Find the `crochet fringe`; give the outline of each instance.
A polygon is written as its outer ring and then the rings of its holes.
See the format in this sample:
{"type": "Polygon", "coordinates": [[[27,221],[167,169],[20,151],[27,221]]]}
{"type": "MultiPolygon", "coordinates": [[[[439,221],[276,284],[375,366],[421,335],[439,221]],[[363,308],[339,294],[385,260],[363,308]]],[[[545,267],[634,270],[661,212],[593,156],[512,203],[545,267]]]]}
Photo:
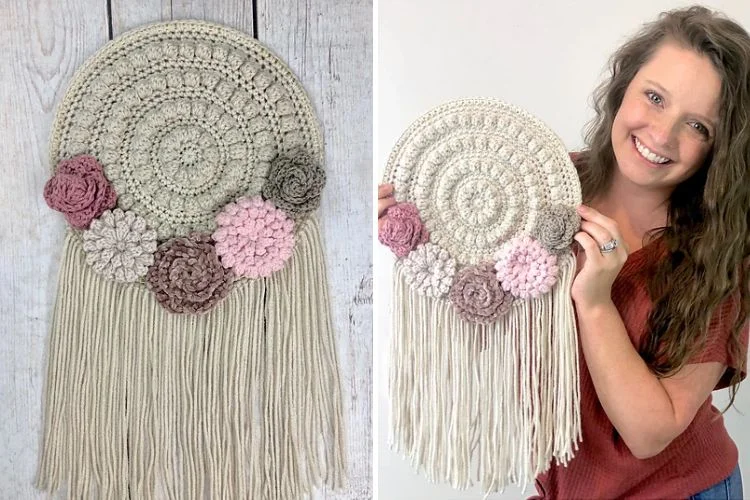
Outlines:
{"type": "Polygon", "coordinates": [[[537,299],[522,302],[495,324],[485,326],[469,323],[459,318],[448,301],[416,294],[405,281],[402,267],[396,263],[393,300],[394,325],[390,356],[389,388],[391,405],[389,442],[393,449],[407,458],[417,471],[423,471],[431,482],[448,482],[456,489],[464,489],[479,483],[486,493],[503,489],[507,484],[517,484],[524,489],[539,474],[549,469],[552,458],[565,465],[573,456],[581,437],[578,343],[574,313],[569,293],[561,293],[560,287],[570,291],[575,271],[575,259],[570,254],[561,258],[561,278],[551,293],[537,299]]]}
{"type": "Polygon", "coordinates": [[[52,493],[67,486],[67,498],[167,498],[171,499],[226,498],[285,499],[304,497],[321,484],[340,489],[345,483],[344,438],[340,385],[329,306],[326,275],[317,221],[311,219],[298,231],[295,252],[288,266],[268,279],[238,282],[223,303],[205,315],[172,315],[162,309],[142,284],[121,284],[102,279],[87,266],[79,237],[70,232],[66,238],[50,338],[43,444],[36,486],[52,493]]]}

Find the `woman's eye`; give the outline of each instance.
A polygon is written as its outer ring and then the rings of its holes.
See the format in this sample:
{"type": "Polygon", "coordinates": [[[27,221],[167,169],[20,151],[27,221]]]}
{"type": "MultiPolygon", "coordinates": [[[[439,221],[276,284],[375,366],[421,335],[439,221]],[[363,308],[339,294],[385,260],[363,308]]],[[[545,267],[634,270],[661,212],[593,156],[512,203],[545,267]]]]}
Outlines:
{"type": "Polygon", "coordinates": [[[709,133],[708,129],[702,124],[698,122],[691,122],[690,125],[697,131],[703,135],[707,137],[708,137],[709,133]]]}
{"type": "Polygon", "coordinates": [[[646,94],[649,100],[653,103],[657,105],[661,105],[663,101],[660,95],[652,91],[647,91],[646,94]]]}

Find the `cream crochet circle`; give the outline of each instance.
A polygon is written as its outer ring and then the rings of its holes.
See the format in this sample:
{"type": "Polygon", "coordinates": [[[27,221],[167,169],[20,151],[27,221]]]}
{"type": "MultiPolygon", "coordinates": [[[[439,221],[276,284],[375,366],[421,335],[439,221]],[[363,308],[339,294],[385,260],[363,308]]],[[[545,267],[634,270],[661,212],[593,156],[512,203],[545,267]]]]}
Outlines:
{"type": "Polygon", "coordinates": [[[447,250],[460,266],[479,264],[491,258],[500,245],[516,236],[532,233],[540,214],[545,207],[561,205],[573,208],[581,203],[581,191],[578,176],[564,144],[544,123],[529,113],[513,105],[495,99],[466,99],[447,103],[434,109],[420,118],[402,135],[388,159],[384,182],[395,184],[395,196],[398,201],[408,201],[415,204],[430,235],[430,241],[447,250]]]}
{"type": "Polygon", "coordinates": [[[56,114],[51,141],[51,160],[54,166],[60,160],[84,153],[97,157],[118,195],[118,207],[141,215],[162,240],[196,231],[211,232],[216,228],[215,215],[225,205],[238,197],[259,195],[273,159],[300,150],[322,165],[323,143],[309,98],[289,67],[256,40],[231,28],[200,21],[178,21],[148,25],[127,33],[107,44],[78,70],[56,114]]]}

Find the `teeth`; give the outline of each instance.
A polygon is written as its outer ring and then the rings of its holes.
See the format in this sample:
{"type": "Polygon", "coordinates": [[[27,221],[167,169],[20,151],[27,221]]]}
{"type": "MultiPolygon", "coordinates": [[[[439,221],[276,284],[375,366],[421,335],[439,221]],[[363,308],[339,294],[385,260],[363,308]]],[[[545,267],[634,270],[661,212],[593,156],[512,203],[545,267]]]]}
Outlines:
{"type": "Polygon", "coordinates": [[[636,136],[635,141],[636,147],[641,154],[647,159],[652,162],[655,163],[663,164],[669,161],[669,159],[658,155],[652,152],[638,140],[636,136]]]}

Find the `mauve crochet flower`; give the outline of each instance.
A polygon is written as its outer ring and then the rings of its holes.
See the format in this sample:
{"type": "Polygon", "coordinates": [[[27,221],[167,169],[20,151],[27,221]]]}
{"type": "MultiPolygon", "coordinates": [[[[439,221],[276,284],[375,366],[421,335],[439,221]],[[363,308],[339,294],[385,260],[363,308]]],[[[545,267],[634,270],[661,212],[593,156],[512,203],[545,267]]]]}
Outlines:
{"type": "Polygon", "coordinates": [[[252,198],[242,198],[233,203],[228,204],[215,218],[219,227],[213,234],[213,238],[216,242],[216,249],[221,258],[222,266],[232,268],[237,275],[253,278],[269,276],[283,267],[292,254],[294,243],[294,221],[268,201],[264,201],[260,196],[252,198]]]}
{"type": "Polygon", "coordinates": [[[320,205],[320,195],[326,180],[326,175],[324,169],[308,155],[301,151],[296,151],[287,156],[278,156],[271,164],[267,178],[262,190],[262,194],[265,199],[273,202],[275,206],[285,211],[292,219],[297,219],[315,210],[320,205]]]}
{"type": "Polygon", "coordinates": [[[93,156],[87,155],[80,155],[60,162],[53,177],[46,182],[43,194],[47,203],[52,209],[62,212],[71,226],[78,229],[87,229],[91,221],[100,216],[104,211],[115,207],[117,196],[114,189],[104,175],[103,168],[93,156]]]}
{"type": "Polygon", "coordinates": [[[557,257],[549,252],[535,239],[528,236],[521,236],[512,239],[504,245],[495,255],[497,276],[504,290],[508,291],[517,297],[525,299],[538,297],[550,291],[552,287],[556,282],[558,273],[557,257]]]}
{"type": "Polygon", "coordinates": [[[456,276],[450,290],[449,297],[460,317],[469,322],[485,324],[491,323],[511,309],[514,299],[511,295],[503,290],[496,277],[492,263],[484,263],[462,269],[456,276]]]}
{"type": "Polygon", "coordinates": [[[403,202],[390,207],[387,211],[384,217],[384,222],[380,225],[378,233],[378,238],[381,243],[389,247],[397,257],[404,257],[419,244],[426,243],[429,239],[429,234],[421,219],[417,208],[413,203],[403,202]]]}
{"type": "Polygon", "coordinates": [[[578,232],[581,222],[581,218],[574,208],[569,207],[562,205],[554,205],[543,208],[538,215],[533,233],[538,241],[551,252],[558,254],[562,253],[568,250],[573,241],[574,235],[578,232]]]}
{"type": "Polygon", "coordinates": [[[149,269],[146,278],[147,285],[162,306],[173,313],[201,313],[209,310],[228,294],[233,280],[233,273],[222,266],[209,235],[200,233],[194,233],[189,236],[171,239],[159,246],[154,257],[155,262],[149,269]]]}

